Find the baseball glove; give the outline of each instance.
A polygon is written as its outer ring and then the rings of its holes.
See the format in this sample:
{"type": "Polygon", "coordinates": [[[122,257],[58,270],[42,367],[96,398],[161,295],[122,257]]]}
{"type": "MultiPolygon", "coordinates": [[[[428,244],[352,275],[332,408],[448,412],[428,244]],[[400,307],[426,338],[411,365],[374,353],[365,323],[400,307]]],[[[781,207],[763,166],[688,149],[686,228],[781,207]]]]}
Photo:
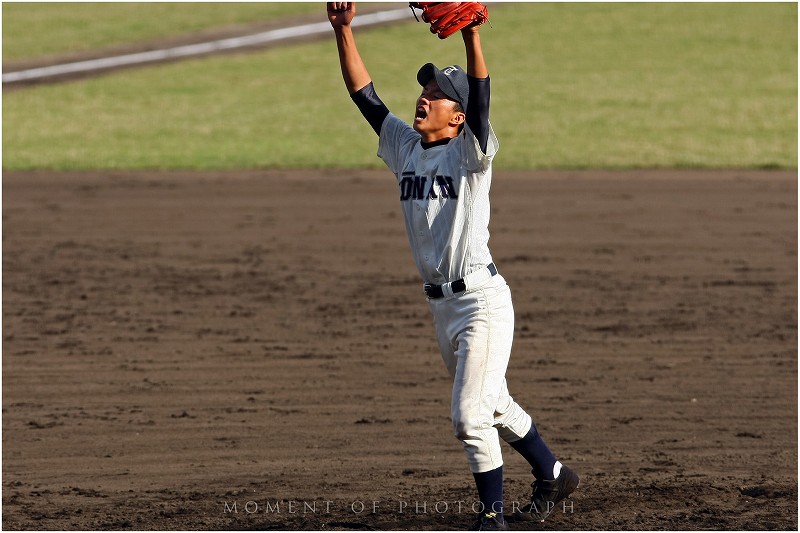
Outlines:
{"type": "Polygon", "coordinates": [[[438,35],[439,39],[444,39],[456,32],[469,26],[482,24],[488,21],[488,10],[486,6],[478,2],[411,2],[409,7],[420,9],[422,13],[421,17],[424,22],[430,23],[430,31],[438,35]]]}

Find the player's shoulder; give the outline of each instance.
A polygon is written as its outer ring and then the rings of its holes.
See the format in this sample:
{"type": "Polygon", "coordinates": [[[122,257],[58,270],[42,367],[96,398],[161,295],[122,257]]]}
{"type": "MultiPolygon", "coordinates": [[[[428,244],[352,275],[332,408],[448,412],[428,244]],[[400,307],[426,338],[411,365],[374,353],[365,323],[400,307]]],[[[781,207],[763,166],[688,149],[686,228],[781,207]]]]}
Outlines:
{"type": "Polygon", "coordinates": [[[390,124],[394,127],[401,129],[406,129],[410,130],[416,134],[419,135],[413,128],[411,125],[396,115],[390,112],[385,121],[385,123],[390,124]]]}
{"type": "Polygon", "coordinates": [[[385,119],[381,128],[382,138],[385,134],[387,140],[392,139],[402,143],[409,142],[414,142],[421,139],[421,135],[406,122],[390,112],[385,119]]]}

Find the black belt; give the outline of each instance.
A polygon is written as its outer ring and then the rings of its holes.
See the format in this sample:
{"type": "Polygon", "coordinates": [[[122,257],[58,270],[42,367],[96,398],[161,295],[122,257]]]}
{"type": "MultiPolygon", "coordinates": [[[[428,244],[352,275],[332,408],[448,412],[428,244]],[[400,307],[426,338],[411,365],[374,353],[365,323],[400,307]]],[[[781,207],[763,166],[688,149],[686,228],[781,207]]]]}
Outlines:
{"type": "MultiPolygon", "coordinates": [[[[427,283],[424,286],[424,290],[428,298],[435,299],[442,298],[444,295],[442,285],[435,285],[427,283]]],[[[466,290],[466,286],[464,278],[453,281],[451,284],[452,292],[455,294],[460,293],[466,290]]],[[[494,276],[498,273],[496,267],[493,262],[486,266],[492,276],[494,276]]]]}

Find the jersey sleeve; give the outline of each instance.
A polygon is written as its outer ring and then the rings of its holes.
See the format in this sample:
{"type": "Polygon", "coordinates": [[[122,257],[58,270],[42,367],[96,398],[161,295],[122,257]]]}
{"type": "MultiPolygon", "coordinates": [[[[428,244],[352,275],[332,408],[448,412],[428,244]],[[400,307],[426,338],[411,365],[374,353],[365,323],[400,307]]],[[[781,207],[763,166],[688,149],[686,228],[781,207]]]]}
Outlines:
{"type": "Polygon", "coordinates": [[[409,157],[420,136],[412,127],[390,112],[384,120],[380,129],[378,150],[377,154],[386,164],[393,173],[398,174],[402,171],[403,164],[407,157],[409,157]]]}
{"type": "Polygon", "coordinates": [[[478,173],[485,172],[489,168],[494,157],[499,149],[499,142],[490,123],[486,122],[487,133],[486,146],[485,150],[480,146],[480,142],[467,124],[462,133],[464,140],[462,144],[462,157],[467,170],[478,173]]]}

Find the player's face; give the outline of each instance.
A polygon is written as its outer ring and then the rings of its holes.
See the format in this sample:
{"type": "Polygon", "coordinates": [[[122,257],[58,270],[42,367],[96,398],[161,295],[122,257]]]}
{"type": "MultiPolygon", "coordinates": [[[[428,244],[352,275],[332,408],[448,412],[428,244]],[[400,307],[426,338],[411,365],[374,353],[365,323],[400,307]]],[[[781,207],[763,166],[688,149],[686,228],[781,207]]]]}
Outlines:
{"type": "Polygon", "coordinates": [[[415,130],[423,135],[424,140],[429,141],[451,136],[453,127],[457,127],[463,120],[463,113],[456,111],[456,103],[447,96],[439,87],[433,78],[423,89],[416,103],[417,104],[413,126],[415,130]]]}

